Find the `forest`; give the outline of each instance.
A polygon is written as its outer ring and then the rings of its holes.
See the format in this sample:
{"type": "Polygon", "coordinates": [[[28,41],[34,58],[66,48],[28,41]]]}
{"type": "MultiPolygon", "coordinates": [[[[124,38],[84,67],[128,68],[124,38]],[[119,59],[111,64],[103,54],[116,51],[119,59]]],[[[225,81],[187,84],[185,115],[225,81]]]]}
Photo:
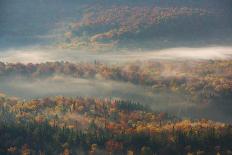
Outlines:
{"type": "Polygon", "coordinates": [[[224,10],[212,8],[179,6],[173,7],[158,7],[152,3],[151,5],[139,6],[136,5],[128,6],[115,5],[111,6],[85,6],[84,8],[89,11],[83,11],[81,18],[77,18],[75,22],[70,22],[67,27],[64,34],[63,42],[58,43],[58,47],[66,49],[88,49],[96,51],[103,49],[109,50],[116,47],[121,48],[128,48],[133,49],[140,48],[145,49],[149,48],[152,49],[160,46],[164,43],[160,42],[156,43],[157,39],[166,42],[166,46],[175,39],[181,41],[186,39],[192,41],[197,38],[199,40],[211,40],[213,39],[204,37],[208,35],[213,31],[215,35],[231,31],[230,27],[225,20],[227,15],[225,15],[224,10]],[[217,23],[226,23],[220,25],[217,23]],[[194,34],[190,33],[194,31],[194,34]]]}
{"type": "Polygon", "coordinates": [[[25,155],[34,154],[58,154],[67,155],[76,154],[105,155],[112,154],[119,155],[124,154],[131,155],[135,154],[148,155],[159,154],[163,155],[172,154],[210,154],[231,154],[232,126],[203,119],[199,120],[185,120],[171,116],[166,113],[152,111],[147,107],[141,104],[130,101],[79,97],[73,98],[67,98],[60,96],[53,98],[48,98],[25,101],[21,101],[7,97],[2,95],[0,102],[0,114],[1,118],[0,135],[0,139],[5,142],[0,144],[0,154],[21,154],[25,155]]]}

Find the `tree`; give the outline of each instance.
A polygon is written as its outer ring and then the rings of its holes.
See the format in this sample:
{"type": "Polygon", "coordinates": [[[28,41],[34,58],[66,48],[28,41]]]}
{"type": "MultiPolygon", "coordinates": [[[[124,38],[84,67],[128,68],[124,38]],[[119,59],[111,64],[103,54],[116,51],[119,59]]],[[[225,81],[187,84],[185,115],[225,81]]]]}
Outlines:
{"type": "Polygon", "coordinates": [[[153,153],[150,147],[144,146],[141,148],[141,155],[153,155],[153,153]]]}
{"type": "Polygon", "coordinates": [[[24,144],[21,149],[21,155],[30,155],[31,152],[28,145],[26,144],[24,144]]]}

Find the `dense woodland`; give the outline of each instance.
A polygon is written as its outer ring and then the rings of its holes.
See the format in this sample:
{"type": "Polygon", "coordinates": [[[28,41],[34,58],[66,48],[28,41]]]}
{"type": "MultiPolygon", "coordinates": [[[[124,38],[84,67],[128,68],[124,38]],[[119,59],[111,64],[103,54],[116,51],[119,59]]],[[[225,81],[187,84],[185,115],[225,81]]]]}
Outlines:
{"type": "Polygon", "coordinates": [[[0,141],[0,154],[20,154],[24,155],[35,154],[52,154],[56,155],[59,154],[66,155],[75,154],[102,155],[106,154],[149,155],[158,154],[162,155],[179,154],[196,154],[200,155],[207,154],[232,154],[232,147],[231,143],[232,137],[232,127],[223,123],[219,123],[206,120],[182,120],[164,113],[153,112],[143,105],[129,101],[107,99],[89,98],[75,97],[77,98],[67,98],[59,96],[52,98],[48,98],[26,101],[22,101],[1,95],[0,104],[0,141]]]}
{"type": "MultiPolygon", "coordinates": [[[[194,40],[204,40],[204,42],[212,41],[212,35],[217,34],[217,37],[221,38],[223,33],[224,36],[231,31],[231,23],[227,22],[230,14],[225,5],[223,10],[219,4],[214,4],[215,6],[209,4],[204,6],[202,1],[201,5],[194,5],[195,2],[180,2],[184,5],[172,4],[176,2],[170,2],[163,6],[161,2],[155,2],[149,1],[138,5],[134,4],[122,5],[117,4],[105,5],[101,4],[97,5],[85,5],[81,10],[81,15],[68,24],[65,30],[63,42],[60,42],[59,47],[66,48],[86,48],[97,51],[102,48],[111,49],[114,47],[125,48],[152,48],[159,47],[165,44],[165,47],[174,42],[183,41],[187,41],[194,42],[194,40]]],[[[230,2],[220,2],[225,4],[230,2]]]]}

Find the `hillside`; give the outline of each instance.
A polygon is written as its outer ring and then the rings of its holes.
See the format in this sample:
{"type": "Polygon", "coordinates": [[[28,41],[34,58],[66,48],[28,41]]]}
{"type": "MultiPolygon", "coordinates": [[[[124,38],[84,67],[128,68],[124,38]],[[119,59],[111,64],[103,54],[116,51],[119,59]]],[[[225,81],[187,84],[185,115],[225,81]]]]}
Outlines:
{"type": "Polygon", "coordinates": [[[130,101],[78,97],[76,98],[69,98],[61,97],[40,99],[28,101],[18,101],[14,99],[8,99],[1,96],[0,103],[0,120],[1,124],[0,131],[1,131],[0,138],[5,143],[0,143],[0,154],[27,154],[59,154],[68,155],[77,153],[80,154],[103,155],[112,154],[116,155],[129,154],[138,154],[151,155],[156,152],[161,155],[174,154],[185,154],[189,153],[212,154],[220,153],[225,154],[231,154],[231,146],[230,142],[232,138],[232,130],[231,126],[221,123],[214,122],[207,120],[180,120],[163,113],[156,113],[143,106],[138,103],[134,103],[130,101]]]}
{"type": "Polygon", "coordinates": [[[5,0],[0,2],[2,7],[1,11],[0,34],[5,37],[0,40],[7,48],[10,45],[20,46],[27,45],[54,45],[66,49],[81,49],[93,51],[109,50],[127,48],[132,49],[136,48],[147,49],[160,48],[178,46],[200,46],[209,45],[213,44],[226,45],[232,40],[230,36],[232,24],[229,19],[231,15],[231,0],[204,0],[198,1],[190,0],[186,1],[180,0],[175,1],[169,0],[162,1],[158,0],[134,1],[129,0],[123,1],[96,0],[92,1],[72,1],[54,0],[46,1],[42,0],[37,2],[28,0],[8,1],[5,0]]]}

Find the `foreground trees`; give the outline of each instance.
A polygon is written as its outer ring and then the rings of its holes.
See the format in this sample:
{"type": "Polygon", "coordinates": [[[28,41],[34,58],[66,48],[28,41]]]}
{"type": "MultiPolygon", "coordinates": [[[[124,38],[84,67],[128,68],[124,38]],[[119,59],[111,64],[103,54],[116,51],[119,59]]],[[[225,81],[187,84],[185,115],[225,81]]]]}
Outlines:
{"type": "Polygon", "coordinates": [[[117,155],[126,154],[139,154],[146,155],[159,154],[163,155],[170,154],[228,154],[231,152],[232,128],[230,125],[214,122],[207,120],[198,120],[194,121],[188,120],[179,120],[166,114],[153,112],[140,104],[128,101],[88,98],[68,98],[60,97],[35,100],[24,102],[1,97],[0,103],[1,107],[0,114],[0,118],[1,122],[0,127],[0,154],[55,154],[53,155],[61,154],[65,155],[78,154],[91,154],[96,155],[113,154],[117,155]],[[40,119],[36,119],[39,115],[40,119]],[[160,119],[163,122],[160,124],[160,119]]]}

